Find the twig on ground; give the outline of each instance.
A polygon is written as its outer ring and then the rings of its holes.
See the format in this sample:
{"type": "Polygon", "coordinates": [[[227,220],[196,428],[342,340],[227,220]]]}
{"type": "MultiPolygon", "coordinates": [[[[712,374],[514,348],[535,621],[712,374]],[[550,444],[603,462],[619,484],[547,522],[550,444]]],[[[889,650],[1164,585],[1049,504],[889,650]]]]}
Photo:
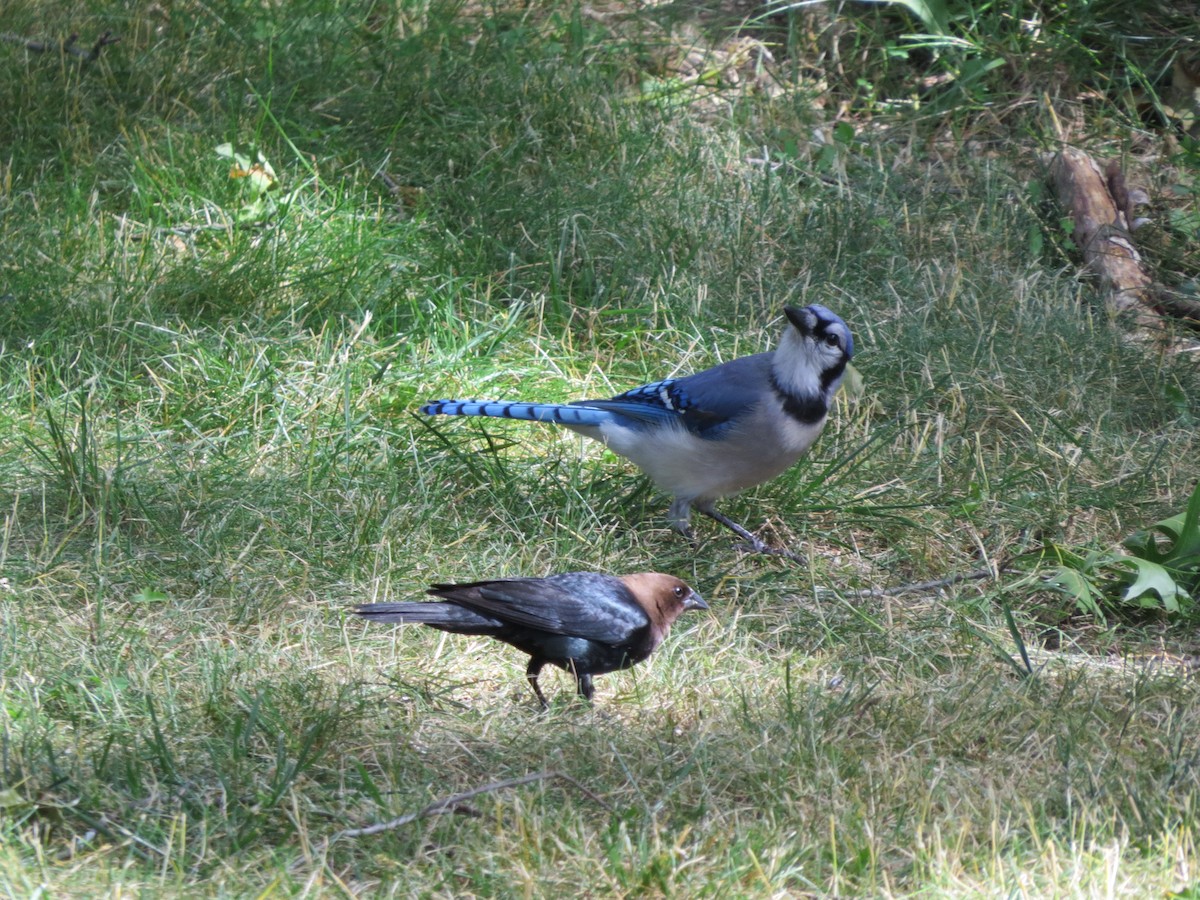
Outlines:
{"type": "Polygon", "coordinates": [[[61,42],[31,40],[16,34],[0,33],[0,41],[19,44],[27,50],[35,53],[58,52],[76,57],[81,63],[92,62],[100,56],[102,49],[106,46],[120,42],[121,38],[113,36],[111,31],[105,31],[89,49],[77,46],[79,36],[76,32],[61,42]]]}
{"type": "MultiPolygon", "coordinates": [[[[995,568],[985,568],[921,582],[910,583],[886,588],[876,588],[847,592],[860,599],[871,598],[893,597],[909,593],[931,592],[966,581],[981,580],[995,577],[1007,567],[998,564],[995,568]]],[[[834,589],[824,588],[817,588],[817,593],[835,593],[834,589]]]]}
{"type": "Polygon", "coordinates": [[[908,593],[933,591],[965,581],[987,579],[995,576],[999,570],[993,571],[990,567],[965,573],[961,573],[927,581],[865,591],[860,591],[859,595],[890,597],[908,593]]]}
{"type": "Polygon", "coordinates": [[[229,220],[222,222],[214,222],[156,227],[133,223],[123,214],[119,219],[119,232],[127,235],[129,240],[140,241],[159,236],[189,237],[197,234],[209,232],[231,232],[236,229],[250,227],[262,227],[260,223],[240,223],[229,220]],[[141,228],[140,232],[132,229],[136,227],[141,228]]]}
{"type": "Polygon", "coordinates": [[[134,854],[146,862],[153,863],[158,859],[166,858],[168,853],[126,828],[113,821],[102,813],[98,819],[71,803],[58,803],[56,804],[44,804],[49,808],[53,808],[77,818],[89,827],[95,833],[99,833],[118,844],[123,840],[128,842],[127,847],[134,854]]]}
{"type": "Polygon", "coordinates": [[[490,783],[437,800],[417,812],[404,815],[386,822],[360,828],[345,829],[336,833],[329,838],[329,844],[341,838],[369,836],[398,828],[429,816],[460,812],[467,814],[478,815],[471,807],[464,808],[466,801],[474,797],[544,780],[559,779],[569,783],[594,802],[611,812],[613,807],[574,778],[558,771],[548,770],[490,783]]]}

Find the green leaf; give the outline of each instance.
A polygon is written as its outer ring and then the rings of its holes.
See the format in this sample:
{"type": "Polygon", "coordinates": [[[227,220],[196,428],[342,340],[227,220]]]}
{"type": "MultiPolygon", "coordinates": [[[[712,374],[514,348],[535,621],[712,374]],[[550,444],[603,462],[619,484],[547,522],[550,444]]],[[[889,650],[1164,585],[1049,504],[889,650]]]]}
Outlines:
{"type": "Polygon", "coordinates": [[[1168,218],[1173,228],[1186,234],[1193,235],[1200,233],[1200,214],[1190,211],[1171,208],[1168,212],[1168,218]]]}
{"type": "Polygon", "coordinates": [[[1135,557],[1129,557],[1122,561],[1122,566],[1127,566],[1133,569],[1134,578],[1122,595],[1124,602],[1140,601],[1150,593],[1157,594],[1163,607],[1172,612],[1180,612],[1180,600],[1189,600],[1188,594],[1182,590],[1167,569],[1153,562],[1135,557]]]}
{"type": "Polygon", "coordinates": [[[143,589],[132,596],[131,600],[135,603],[156,603],[165,602],[170,599],[166,593],[151,589],[143,589]]]}
{"type": "Polygon", "coordinates": [[[942,0],[869,0],[869,2],[881,2],[904,7],[910,11],[924,26],[931,34],[942,35],[947,33],[949,18],[947,6],[942,0]]]}
{"type": "Polygon", "coordinates": [[[4,788],[0,790],[0,810],[11,811],[18,809],[33,807],[33,803],[12,788],[4,788]]]}
{"type": "Polygon", "coordinates": [[[1199,481],[1190,498],[1185,513],[1185,518],[1180,530],[1180,535],[1178,541],[1177,554],[1181,556],[1189,556],[1200,554],[1200,483],[1199,481]]]}
{"type": "Polygon", "coordinates": [[[1191,496],[1186,511],[1155,523],[1147,530],[1135,532],[1123,541],[1123,546],[1137,556],[1160,564],[1178,568],[1186,568],[1200,563],[1200,484],[1191,496]],[[1154,531],[1166,537],[1170,543],[1164,549],[1154,531]]]}
{"type": "Polygon", "coordinates": [[[1057,589],[1071,598],[1080,609],[1093,615],[1102,622],[1105,618],[1096,597],[1097,593],[1089,579],[1074,569],[1059,565],[1048,574],[1048,582],[1057,589]]]}
{"type": "Polygon", "coordinates": [[[216,151],[217,155],[234,161],[236,165],[242,168],[249,168],[251,162],[248,157],[234,150],[233,145],[227,142],[217,146],[216,151]]]}
{"type": "Polygon", "coordinates": [[[1037,222],[1032,222],[1028,228],[1027,245],[1027,253],[1033,257],[1037,257],[1041,255],[1044,250],[1045,241],[1041,227],[1037,222]]]}
{"type": "Polygon", "coordinates": [[[865,396],[865,381],[861,371],[851,364],[847,364],[844,378],[840,386],[841,391],[847,396],[856,399],[865,396]]]}
{"type": "Polygon", "coordinates": [[[1024,666],[1023,672],[1009,656],[1008,658],[1010,662],[1022,676],[1035,674],[1029,658],[1025,642],[1018,628],[1010,606],[1002,601],[1002,608],[1008,628],[1020,655],[1024,666]]]}

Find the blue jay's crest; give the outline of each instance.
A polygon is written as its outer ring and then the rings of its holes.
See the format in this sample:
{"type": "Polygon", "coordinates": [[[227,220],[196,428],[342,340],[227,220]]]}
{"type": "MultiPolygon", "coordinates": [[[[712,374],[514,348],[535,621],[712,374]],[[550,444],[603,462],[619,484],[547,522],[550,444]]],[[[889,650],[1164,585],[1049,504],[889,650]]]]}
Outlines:
{"type": "Polygon", "coordinates": [[[733,360],[695,374],[649,383],[609,398],[561,404],[441,400],[420,407],[424,414],[484,416],[556,423],[601,442],[636,465],[675,498],[671,508],[672,524],[686,532],[692,507],[732,529],[760,551],[766,547],[743,527],[714,511],[713,502],[774,478],[793,464],[818,437],[853,351],[853,338],[845,322],[827,307],[816,305],[783,308],[788,323],[775,350],[733,360]]]}
{"type": "Polygon", "coordinates": [[[785,314],[791,323],[799,330],[830,346],[839,347],[843,353],[847,362],[853,357],[854,348],[852,335],[842,319],[826,307],[818,304],[812,304],[804,308],[784,307],[785,314]]]}

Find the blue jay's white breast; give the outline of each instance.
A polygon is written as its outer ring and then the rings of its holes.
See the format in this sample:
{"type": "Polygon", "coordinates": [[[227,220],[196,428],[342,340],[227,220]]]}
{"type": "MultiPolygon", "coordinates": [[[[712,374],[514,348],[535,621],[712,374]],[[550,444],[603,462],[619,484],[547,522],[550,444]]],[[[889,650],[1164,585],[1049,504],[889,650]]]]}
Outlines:
{"type": "Polygon", "coordinates": [[[662,490],[684,500],[701,501],[726,497],[773,478],[791,466],[818,437],[825,424],[825,418],[813,424],[803,424],[782,413],[782,409],[768,410],[760,408],[751,412],[716,439],[698,437],[681,425],[655,428],[651,437],[647,432],[609,421],[598,427],[597,437],[615,452],[627,458],[644,471],[662,490]]]}

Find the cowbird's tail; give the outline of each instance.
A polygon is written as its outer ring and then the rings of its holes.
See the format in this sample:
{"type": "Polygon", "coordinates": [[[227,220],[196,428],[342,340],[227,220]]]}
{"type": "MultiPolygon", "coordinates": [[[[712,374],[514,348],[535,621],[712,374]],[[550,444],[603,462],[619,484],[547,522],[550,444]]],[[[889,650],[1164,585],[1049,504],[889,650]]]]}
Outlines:
{"type": "Polygon", "coordinates": [[[453,603],[429,602],[395,602],[360,605],[352,610],[355,614],[371,621],[389,623],[418,623],[453,632],[467,634],[491,634],[504,623],[453,603]]]}

